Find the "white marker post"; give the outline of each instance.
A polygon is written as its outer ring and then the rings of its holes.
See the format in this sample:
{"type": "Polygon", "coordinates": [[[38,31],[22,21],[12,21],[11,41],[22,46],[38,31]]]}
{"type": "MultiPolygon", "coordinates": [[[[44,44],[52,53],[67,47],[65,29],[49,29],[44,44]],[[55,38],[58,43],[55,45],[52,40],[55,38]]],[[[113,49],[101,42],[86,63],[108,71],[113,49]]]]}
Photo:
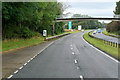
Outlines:
{"type": "Polygon", "coordinates": [[[48,30],[43,30],[43,36],[45,41],[46,41],[47,31],[48,30]]]}

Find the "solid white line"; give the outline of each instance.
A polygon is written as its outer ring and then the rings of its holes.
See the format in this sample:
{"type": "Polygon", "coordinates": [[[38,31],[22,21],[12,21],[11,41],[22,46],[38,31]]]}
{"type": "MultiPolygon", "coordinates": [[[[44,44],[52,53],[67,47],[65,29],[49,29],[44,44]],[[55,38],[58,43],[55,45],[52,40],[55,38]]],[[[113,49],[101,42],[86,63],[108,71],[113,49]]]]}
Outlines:
{"type": "Polygon", "coordinates": [[[80,79],[83,80],[84,80],[82,75],[80,75],[80,79]]]}
{"type": "Polygon", "coordinates": [[[9,79],[14,76],[12,75],[11,75],[7,78],[9,79]]]}
{"type": "Polygon", "coordinates": [[[100,50],[96,48],[92,45],[90,44],[86,41],[85,41],[83,37],[81,38],[89,45],[93,48],[100,52],[111,59],[118,63],[119,63],[119,61],[112,57],[108,55],[100,50]]]}
{"type": "Polygon", "coordinates": [[[23,66],[19,68],[20,69],[24,68],[23,67],[23,66]]]}
{"type": "Polygon", "coordinates": [[[74,60],[75,64],[77,64],[77,60],[76,59],[74,60]]]}
{"type": "Polygon", "coordinates": [[[28,64],[26,63],[25,63],[24,66],[28,64]]]}
{"type": "Polygon", "coordinates": [[[15,74],[19,71],[17,70],[13,73],[15,74]]]}
{"type": "Polygon", "coordinates": [[[72,52],[73,55],[76,53],[72,52]]]}

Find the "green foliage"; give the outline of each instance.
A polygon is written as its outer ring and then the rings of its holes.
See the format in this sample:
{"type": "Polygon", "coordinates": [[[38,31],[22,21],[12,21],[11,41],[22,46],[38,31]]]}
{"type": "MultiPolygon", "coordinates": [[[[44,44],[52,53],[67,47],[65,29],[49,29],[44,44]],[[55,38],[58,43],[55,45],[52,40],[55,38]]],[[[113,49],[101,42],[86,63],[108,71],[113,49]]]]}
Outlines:
{"type": "Polygon", "coordinates": [[[112,21],[112,22],[108,24],[106,30],[109,32],[118,32],[118,35],[120,35],[120,21],[112,21]]]}
{"type": "MultiPolygon", "coordinates": [[[[3,32],[2,31],[3,35],[3,39],[8,38],[29,38],[34,36],[38,36],[41,32],[41,35],[44,29],[46,29],[47,30],[48,34],[52,34],[52,28],[51,26],[57,23],[53,23],[54,20],[55,22],[56,16],[61,14],[62,8],[61,3],[55,2],[3,2],[2,5],[2,18],[3,22],[2,26],[3,32]]],[[[59,24],[54,28],[59,28],[61,24],[59,24]]],[[[58,29],[58,32],[61,33],[62,31],[58,29]]]]}
{"type": "Polygon", "coordinates": [[[117,5],[114,12],[117,16],[118,15],[120,14],[120,1],[115,3],[117,4],[115,5],[117,5]]]}
{"type": "Polygon", "coordinates": [[[62,22],[58,22],[54,25],[58,27],[55,28],[55,34],[61,34],[59,33],[64,32],[64,28],[63,27],[64,23],[62,22]]]}
{"type": "MultiPolygon", "coordinates": [[[[78,27],[78,25],[82,25],[82,28],[85,29],[94,29],[103,27],[103,24],[99,22],[96,20],[88,20],[86,21],[73,21],[72,24],[73,24],[72,27],[73,29],[77,29],[78,27]]],[[[80,18],[78,17],[87,18],[91,17],[87,15],[75,14],[71,17],[75,18],[74,17],[80,18]]]]}

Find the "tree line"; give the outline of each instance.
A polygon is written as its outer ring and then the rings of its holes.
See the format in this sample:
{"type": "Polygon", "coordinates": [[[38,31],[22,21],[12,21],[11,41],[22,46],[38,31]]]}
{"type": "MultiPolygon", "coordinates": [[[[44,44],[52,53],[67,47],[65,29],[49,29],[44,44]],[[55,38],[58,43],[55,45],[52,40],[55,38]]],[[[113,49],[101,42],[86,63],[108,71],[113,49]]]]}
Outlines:
{"type": "Polygon", "coordinates": [[[61,15],[62,13],[62,9],[63,11],[62,7],[63,7],[62,3],[56,2],[3,2],[2,5],[2,32],[3,36],[2,34],[3,39],[20,38],[29,38],[35,36],[40,36],[40,34],[42,34],[44,29],[46,29],[48,34],[48,35],[52,35],[52,28],[53,30],[52,26],[55,25],[55,34],[62,33],[64,31],[62,26],[65,24],[61,22],[55,22],[56,18],[57,15],[61,15]]]}
{"type": "MultiPolygon", "coordinates": [[[[107,25],[106,31],[107,30],[109,32],[117,32],[118,35],[120,35],[120,21],[113,21],[111,22],[107,25]]],[[[120,15],[120,1],[116,2],[116,4],[115,11],[113,11],[115,15],[120,15]]]]}
{"type": "MultiPolygon", "coordinates": [[[[104,23],[102,23],[97,20],[83,20],[81,21],[73,21],[72,24],[72,29],[78,29],[78,25],[81,25],[83,29],[93,29],[102,28],[106,26],[106,24],[104,23]]],[[[78,14],[74,14],[73,13],[72,18],[79,18],[77,17],[86,18],[90,18],[92,16],[78,14]]]]}

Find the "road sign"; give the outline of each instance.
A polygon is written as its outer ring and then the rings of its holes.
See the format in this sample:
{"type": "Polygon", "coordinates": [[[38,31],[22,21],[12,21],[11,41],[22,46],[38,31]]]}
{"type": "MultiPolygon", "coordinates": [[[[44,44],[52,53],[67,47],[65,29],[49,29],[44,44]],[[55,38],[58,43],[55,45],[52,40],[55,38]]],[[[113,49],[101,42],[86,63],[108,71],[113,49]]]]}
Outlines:
{"type": "Polygon", "coordinates": [[[72,23],[73,22],[69,21],[68,29],[72,29],[72,23]]]}
{"type": "Polygon", "coordinates": [[[47,30],[43,30],[43,35],[44,37],[47,36],[47,30]]]}
{"type": "Polygon", "coordinates": [[[82,28],[82,26],[80,24],[78,27],[78,30],[81,30],[82,28]]]}

